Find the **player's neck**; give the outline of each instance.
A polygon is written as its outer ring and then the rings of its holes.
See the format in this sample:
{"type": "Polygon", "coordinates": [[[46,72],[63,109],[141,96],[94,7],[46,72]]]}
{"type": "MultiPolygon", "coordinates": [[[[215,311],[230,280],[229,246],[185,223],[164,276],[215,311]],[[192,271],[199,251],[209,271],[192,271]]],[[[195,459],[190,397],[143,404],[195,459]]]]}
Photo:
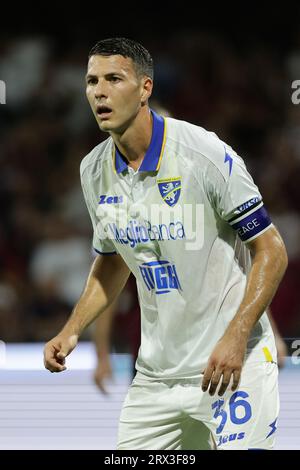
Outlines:
{"type": "Polygon", "coordinates": [[[111,134],[114,142],[122,154],[128,161],[128,165],[132,167],[135,171],[139,168],[150,144],[152,135],[152,115],[148,106],[144,106],[140,111],[132,123],[122,135],[118,134],[111,134]]]}

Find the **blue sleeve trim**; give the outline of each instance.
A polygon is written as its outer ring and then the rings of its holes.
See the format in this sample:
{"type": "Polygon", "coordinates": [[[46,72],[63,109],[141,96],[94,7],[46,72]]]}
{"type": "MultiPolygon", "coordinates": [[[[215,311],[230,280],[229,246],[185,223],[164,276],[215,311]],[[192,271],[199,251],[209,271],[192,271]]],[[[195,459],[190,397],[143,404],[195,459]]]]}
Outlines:
{"type": "Polygon", "coordinates": [[[98,254],[103,255],[114,255],[118,253],[116,251],[112,252],[102,252],[98,250],[95,248],[94,249],[98,254]]]}
{"type": "Polygon", "coordinates": [[[228,222],[231,224],[236,220],[240,218],[243,214],[244,215],[249,212],[254,210],[255,208],[256,207],[260,205],[262,201],[257,197],[255,197],[238,207],[238,209],[239,213],[233,216],[228,222]]]}
{"type": "Polygon", "coordinates": [[[238,221],[238,222],[231,225],[233,229],[237,231],[239,236],[243,242],[250,241],[250,239],[254,238],[260,233],[266,230],[266,228],[272,224],[271,220],[265,208],[262,206],[252,212],[247,216],[238,221]]]}

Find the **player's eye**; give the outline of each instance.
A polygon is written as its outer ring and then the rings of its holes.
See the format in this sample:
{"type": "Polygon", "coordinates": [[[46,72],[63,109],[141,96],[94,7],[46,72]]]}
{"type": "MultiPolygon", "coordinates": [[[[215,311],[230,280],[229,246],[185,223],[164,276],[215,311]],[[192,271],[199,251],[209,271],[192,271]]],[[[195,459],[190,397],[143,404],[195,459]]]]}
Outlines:
{"type": "Polygon", "coordinates": [[[91,78],[87,79],[87,84],[89,85],[93,85],[97,84],[97,79],[95,78],[91,78]]]}
{"type": "Polygon", "coordinates": [[[120,77],[116,76],[112,76],[108,79],[112,82],[117,82],[121,80],[120,77]]]}

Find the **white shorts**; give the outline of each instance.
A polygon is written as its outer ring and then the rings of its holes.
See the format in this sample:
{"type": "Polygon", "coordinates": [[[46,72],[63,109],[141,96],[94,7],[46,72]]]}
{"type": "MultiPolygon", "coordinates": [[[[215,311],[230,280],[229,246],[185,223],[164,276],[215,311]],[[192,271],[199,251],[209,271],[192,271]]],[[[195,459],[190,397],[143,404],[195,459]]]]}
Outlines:
{"type": "Polygon", "coordinates": [[[236,392],[228,391],[221,398],[216,394],[211,397],[208,392],[203,392],[201,388],[202,376],[196,379],[178,380],[159,380],[151,379],[138,372],[129,390],[121,413],[117,449],[124,450],[146,449],[151,450],[196,450],[211,449],[211,436],[217,449],[237,449],[241,450],[260,449],[272,449],[274,445],[274,440],[279,409],[278,380],[278,369],[276,364],[269,362],[246,362],[243,368],[239,387],[236,392]]]}

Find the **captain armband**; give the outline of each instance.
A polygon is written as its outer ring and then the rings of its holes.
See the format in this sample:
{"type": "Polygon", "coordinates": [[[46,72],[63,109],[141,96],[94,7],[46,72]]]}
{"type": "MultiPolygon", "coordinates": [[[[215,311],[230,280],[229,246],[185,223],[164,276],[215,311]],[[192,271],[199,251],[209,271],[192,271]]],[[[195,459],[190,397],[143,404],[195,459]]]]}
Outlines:
{"type": "Polygon", "coordinates": [[[228,222],[234,230],[237,231],[240,238],[243,242],[248,242],[255,238],[260,234],[267,230],[272,223],[267,211],[264,206],[262,200],[249,210],[247,210],[243,213],[236,216],[228,222]]]}

